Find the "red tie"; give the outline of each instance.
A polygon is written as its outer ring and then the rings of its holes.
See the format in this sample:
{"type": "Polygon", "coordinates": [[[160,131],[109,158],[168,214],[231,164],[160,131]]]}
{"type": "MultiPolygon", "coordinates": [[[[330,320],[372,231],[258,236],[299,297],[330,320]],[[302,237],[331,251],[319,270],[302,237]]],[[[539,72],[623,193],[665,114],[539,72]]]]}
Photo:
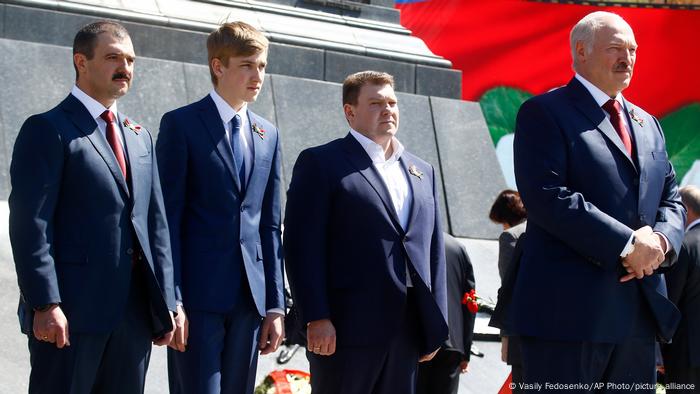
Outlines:
{"type": "Polygon", "coordinates": [[[112,149],[114,153],[120,168],[125,180],[127,180],[127,168],[124,154],[123,149],[118,137],[116,128],[114,123],[115,117],[111,111],[107,110],[99,116],[106,122],[106,135],[108,142],[112,149]]]}
{"type": "Polygon", "coordinates": [[[632,144],[629,132],[622,118],[621,107],[620,103],[616,100],[612,99],[605,103],[602,107],[610,116],[610,120],[613,126],[621,139],[624,146],[629,155],[632,156],[632,144]]]}

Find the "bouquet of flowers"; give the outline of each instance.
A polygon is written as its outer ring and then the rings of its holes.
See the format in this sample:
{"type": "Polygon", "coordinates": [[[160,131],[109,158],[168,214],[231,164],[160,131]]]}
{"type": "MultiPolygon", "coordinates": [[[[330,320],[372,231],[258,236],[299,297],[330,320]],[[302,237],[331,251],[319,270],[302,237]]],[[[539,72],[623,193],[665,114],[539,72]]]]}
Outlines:
{"type": "Polygon", "coordinates": [[[286,370],[276,370],[267,375],[261,384],[256,387],[254,394],[311,394],[310,375],[304,371],[294,370],[286,370]]]}

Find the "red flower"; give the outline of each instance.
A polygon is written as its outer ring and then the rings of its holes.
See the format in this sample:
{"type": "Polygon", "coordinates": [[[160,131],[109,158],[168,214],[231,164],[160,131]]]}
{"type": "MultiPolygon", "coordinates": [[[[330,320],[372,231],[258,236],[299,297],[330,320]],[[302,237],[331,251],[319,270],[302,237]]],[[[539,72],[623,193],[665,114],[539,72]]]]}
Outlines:
{"type": "Polygon", "coordinates": [[[479,306],[477,300],[480,298],[475,294],[475,289],[471,289],[471,290],[463,295],[462,304],[467,306],[467,308],[472,314],[476,314],[479,310],[479,306]]]}

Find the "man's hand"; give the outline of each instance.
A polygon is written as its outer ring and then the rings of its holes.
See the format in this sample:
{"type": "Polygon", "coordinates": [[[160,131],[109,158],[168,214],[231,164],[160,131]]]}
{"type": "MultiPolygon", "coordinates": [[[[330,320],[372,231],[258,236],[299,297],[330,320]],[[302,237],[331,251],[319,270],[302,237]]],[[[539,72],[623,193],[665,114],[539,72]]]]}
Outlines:
{"type": "Polygon", "coordinates": [[[59,305],[54,305],[44,312],[36,311],[34,315],[33,324],[33,332],[36,339],[40,341],[55,343],[57,348],[61,349],[65,346],[70,346],[69,337],[68,321],[59,305]]]}
{"type": "Polygon", "coordinates": [[[420,356],[419,362],[424,362],[432,360],[437,353],[440,349],[438,346],[438,349],[437,349],[431,353],[425,355],[421,357],[420,356]]]}
{"type": "Polygon", "coordinates": [[[182,305],[177,305],[177,314],[174,318],[174,334],[171,341],[168,345],[171,348],[183,352],[186,350],[187,342],[189,333],[188,329],[189,325],[189,322],[185,313],[184,309],[182,305]]]}
{"type": "Polygon", "coordinates": [[[508,355],[508,344],[509,338],[506,336],[502,336],[501,339],[501,360],[505,363],[507,363],[508,355]]]}
{"type": "Polygon", "coordinates": [[[278,348],[284,337],[284,316],[278,313],[268,312],[262,323],[259,345],[260,353],[262,355],[268,354],[276,351],[278,348]]]}
{"type": "Polygon", "coordinates": [[[331,355],[335,353],[336,347],[336,332],[334,326],[330,320],[331,319],[322,319],[308,323],[307,328],[307,340],[308,344],[307,346],[308,350],[316,354],[323,355],[331,355]]]}
{"type": "Polygon", "coordinates": [[[635,231],[634,234],[636,240],[633,252],[628,255],[623,259],[622,263],[628,274],[621,278],[619,282],[626,282],[635,278],[640,279],[647,275],[651,275],[659,266],[664,260],[664,251],[660,243],[658,234],[653,233],[652,227],[646,226],[635,231]]]}
{"type": "Polygon", "coordinates": [[[158,345],[156,346],[161,346],[170,344],[173,338],[174,332],[176,327],[175,322],[172,311],[168,312],[170,313],[171,322],[173,329],[168,332],[162,336],[153,340],[153,344],[158,345]]]}
{"type": "Polygon", "coordinates": [[[460,367],[461,373],[467,373],[468,371],[468,361],[464,360],[460,362],[460,367]]]}

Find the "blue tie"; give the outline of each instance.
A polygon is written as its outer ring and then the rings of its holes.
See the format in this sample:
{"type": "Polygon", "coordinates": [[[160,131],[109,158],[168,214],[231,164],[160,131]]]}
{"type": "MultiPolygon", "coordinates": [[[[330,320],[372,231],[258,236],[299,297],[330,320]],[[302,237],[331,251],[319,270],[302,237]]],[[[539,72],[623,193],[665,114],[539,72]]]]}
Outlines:
{"type": "Polygon", "coordinates": [[[233,153],[234,162],[237,170],[242,192],[244,189],[246,184],[245,179],[245,163],[243,149],[240,139],[241,125],[241,117],[237,114],[231,119],[231,146],[233,153]]]}

